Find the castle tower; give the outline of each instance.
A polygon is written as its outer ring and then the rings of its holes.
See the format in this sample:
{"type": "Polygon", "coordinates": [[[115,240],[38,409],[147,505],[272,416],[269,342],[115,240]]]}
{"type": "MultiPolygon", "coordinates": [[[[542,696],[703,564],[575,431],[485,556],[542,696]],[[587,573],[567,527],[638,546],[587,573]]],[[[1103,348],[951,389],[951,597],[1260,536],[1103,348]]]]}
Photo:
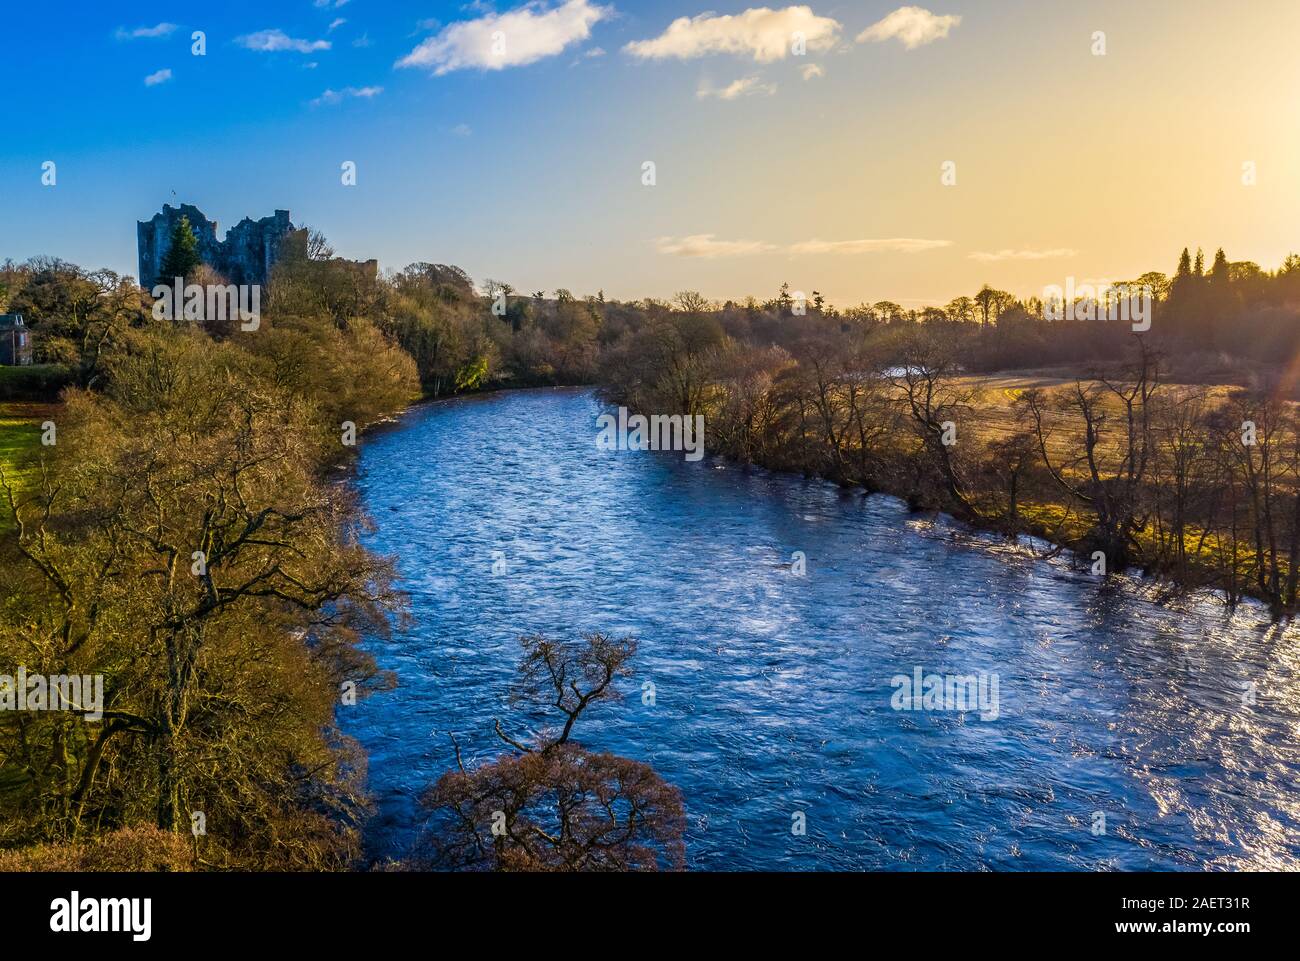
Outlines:
{"type": "Polygon", "coordinates": [[[160,283],[171,283],[173,278],[160,277],[162,265],[170,249],[172,233],[181,217],[186,216],[196,237],[201,261],[234,284],[265,285],[282,252],[286,239],[298,231],[292,226],[289,210],[276,210],[274,215],[255,221],[247,217],[228,231],[224,240],[217,241],[217,222],[209,220],[195,205],[183,204],[177,208],[165,203],[161,211],[149,220],[137,223],[139,284],[148,290],[160,283]]]}

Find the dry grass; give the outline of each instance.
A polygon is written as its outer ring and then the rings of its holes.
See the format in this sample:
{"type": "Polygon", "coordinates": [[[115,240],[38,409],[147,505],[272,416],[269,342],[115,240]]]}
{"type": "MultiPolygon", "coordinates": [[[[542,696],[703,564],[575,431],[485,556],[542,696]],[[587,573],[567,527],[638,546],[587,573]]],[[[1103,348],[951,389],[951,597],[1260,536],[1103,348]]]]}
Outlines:
{"type": "MultiPolygon", "coordinates": [[[[976,438],[983,444],[1032,431],[1032,421],[1021,419],[1024,408],[1019,402],[1023,394],[1030,389],[1039,389],[1050,400],[1073,394],[1075,379],[1050,373],[1028,371],[1007,373],[984,377],[967,376],[954,379],[953,385],[958,392],[967,395],[976,438]]],[[[1043,419],[1049,433],[1047,446],[1054,463],[1068,463],[1083,452],[1083,421],[1077,413],[1049,411],[1043,419]]],[[[1227,384],[1192,388],[1181,385],[1169,385],[1160,389],[1167,393],[1196,390],[1202,392],[1211,406],[1227,397],[1235,388],[1227,384]]],[[[1102,438],[1102,447],[1123,441],[1123,423],[1117,420],[1110,431],[1102,438]]],[[[1118,398],[1104,397],[1103,406],[1117,415],[1123,411],[1118,398]]],[[[1084,380],[1085,386],[1096,382],[1084,380]]]]}
{"type": "Polygon", "coordinates": [[[185,872],[195,870],[192,843],[186,836],[150,827],[120,829],[89,842],[46,843],[8,851],[0,851],[0,872],[185,872]]]}

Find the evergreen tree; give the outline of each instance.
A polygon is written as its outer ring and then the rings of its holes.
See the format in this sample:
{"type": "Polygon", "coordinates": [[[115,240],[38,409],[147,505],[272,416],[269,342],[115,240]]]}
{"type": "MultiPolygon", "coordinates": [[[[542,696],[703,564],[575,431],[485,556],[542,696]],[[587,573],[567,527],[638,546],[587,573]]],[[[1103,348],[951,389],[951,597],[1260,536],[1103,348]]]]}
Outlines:
{"type": "Polygon", "coordinates": [[[187,216],[182,215],[172,230],[169,248],[161,267],[161,279],[168,282],[178,277],[185,278],[202,263],[199,253],[197,240],[187,216]]]}
{"type": "Polygon", "coordinates": [[[1222,248],[1219,248],[1216,253],[1210,275],[1211,283],[1226,285],[1230,278],[1229,265],[1224,252],[1222,248]]]}
{"type": "Polygon", "coordinates": [[[1238,311],[1237,299],[1231,287],[1231,272],[1229,263],[1222,248],[1218,248],[1209,276],[1208,296],[1204,305],[1205,315],[1203,322],[1205,343],[1212,348],[1220,346],[1219,328],[1232,322],[1238,311]]]}
{"type": "Polygon", "coordinates": [[[1204,276],[1204,256],[1202,248],[1199,248],[1195,259],[1194,273],[1198,278],[1204,276]]]}
{"type": "Polygon", "coordinates": [[[1203,258],[1198,254],[1196,269],[1193,266],[1189,250],[1185,247],[1180,256],[1176,273],[1170,286],[1167,317],[1170,325],[1184,335],[1198,336],[1202,326],[1203,312],[1201,284],[1197,276],[1203,269],[1203,258]]]}

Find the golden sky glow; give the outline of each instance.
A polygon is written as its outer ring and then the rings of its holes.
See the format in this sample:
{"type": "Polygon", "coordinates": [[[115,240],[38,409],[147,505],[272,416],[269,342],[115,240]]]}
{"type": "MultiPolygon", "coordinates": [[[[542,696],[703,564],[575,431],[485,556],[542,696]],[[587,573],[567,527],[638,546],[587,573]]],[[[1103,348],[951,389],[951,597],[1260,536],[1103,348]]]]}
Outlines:
{"type": "Polygon", "coordinates": [[[858,0],[767,8],[682,0],[554,0],[542,6],[459,11],[414,33],[415,8],[333,28],[306,23],[300,8],[260,17],[236,16],[203,60],[188,56],[186,29],[156,38],[115,37],[113,15],[53,48],[14,50],[16,137],[0,148],[2,256],[50,255],[135,273],[133,223],[173,197],[198,204],[223,225],[280,207],[324,231],[342,255],[378,258],[385,269],[420,260],[460,264],[473,276],[506,279],[522,291],[557,288],[631,299],[694,288],[713,299],[772,296],[782,281],[843,306],[888,299],[913,307],[971,293],[986,282],[1028,297],[1063,281],[1123,280],[1153,268],[1171,272],[1184,244],[1273,268],[1300,243],[1300,4],[1293,0],[1079,0],[953,0],[899,13],[898,0],[858,0]],[[123,126],[120,117],[192,117],[182,136],[165,123],[123,126]],[[39,162],[49,156],[62,164],[57,191],[39,185],[39,162]],[[339,162],[357,162],[357,188],[339,187],[339,162]],[[498,27],[511,37],[504,56],[491,49],[498,27]],[[656,186],[641,183],[646,161],[656,164],[656,186]],[[946,161],[955,163],[956,185],[940,182],[946,161]],[[797,32],[805,38],[801,56],[786,42],[797,32]],[[1247,162],[1255,164],[1255,185],[1241,182],[1247,162]],[[1094,55],[1097,31],[1105,33],[1105,56],[1094,55]]]}

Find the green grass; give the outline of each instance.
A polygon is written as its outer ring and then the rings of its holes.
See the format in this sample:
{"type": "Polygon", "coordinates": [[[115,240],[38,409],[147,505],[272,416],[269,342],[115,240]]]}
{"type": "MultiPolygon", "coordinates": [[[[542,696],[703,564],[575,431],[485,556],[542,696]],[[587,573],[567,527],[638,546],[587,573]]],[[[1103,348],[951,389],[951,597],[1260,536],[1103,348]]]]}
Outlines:
{"type": "Polygon", "coordinates": [[[31,469],[20,466],[25,459],[25,455],[34,449],[39,442],[39,424],[31,421],[16,418],[0,417],[0,464],[10,478],[28,474],[31,469]]]}
{"type": "MultiPolygon", "coordinates": [[[[53,405],[10,403],[0,403],[0,465],[4,470],[6,479],[20,491],[31,483],[34,475],[32,455],[40,446],[41,424],[52,416],[53,405]]],[[[7,519],[8,509],[6,504],[0,507],[0,531],[10,527],[7,519]]]]}

